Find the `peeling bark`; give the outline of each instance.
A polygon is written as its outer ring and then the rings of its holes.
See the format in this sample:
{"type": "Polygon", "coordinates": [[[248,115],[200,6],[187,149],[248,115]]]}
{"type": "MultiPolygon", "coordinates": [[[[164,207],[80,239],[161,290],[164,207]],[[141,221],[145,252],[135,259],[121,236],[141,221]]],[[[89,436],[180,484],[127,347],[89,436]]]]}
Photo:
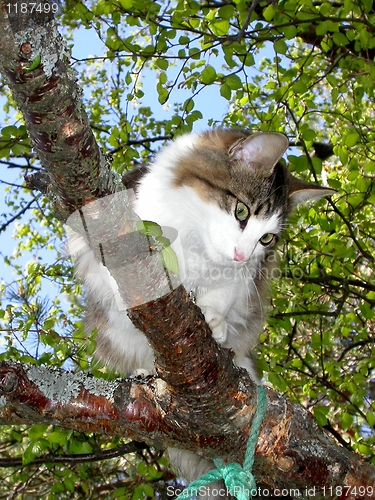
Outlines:
{"type": "MultiPolygon", "coordinates": [[[[215,412],[213,406],[208,409],[203,407],[202,411],[191,412],[191,403],[199,410],[199,404],[211,398],[203,388],[196,388],[199,397],[184,398],[163,380],[155,377],[141,380],[102,381],[83,373],[67,373],[63,371],[3,362],[0,366],[0,424],[40,422],[58,425],[83,432],[99,432],[111,435],[125,436],[144,441],[156,447],[180,445],[208,456],[223,456],[229,461],[237,460],[242,462],[247,439],[249,423],[255,410],[256,402],[253,395],[253,385],[244,372],[233,367],[229,390],[221,395],[216,393],[219,399],[215,412]],[[232,404],[221,407],[221,401],[230,400],[232,404]]],[[[306,410],[289,402],[267,387],[268,409],[261,428],[256,451],[254,473],[257,478],[258,487],[273,490],[298,490],[303,498],[335,498],[331,493],[338,486],[348,493],[336,497],[367,500],[375,498],[375,469],[329,439],[306,410]]],[[[168,309],[174,306],[161,299],[158,306],[168,309]]],[[[213,351],[220,349],[215,344],[213,351]]],[[[181,345],[177,342],[177,352],[181,345]]]]}
{"type": "MultiPolygon", "coordinates": [[[[52,15],[34,9],[32,14],[23,12],[21,5],[36,3],[43,4],[43,0],[35,2],[27,2],[16,0],[1,1],[0,24],[0,70],[11,91],[18,108],[23,114],[32,145],[44,167],[49,173],[52,182],[45,189],[53,201],[56,215],[63,221],[78,208],[97,198],[110,194],[114,189],[114,175],[105,164],[89,124],[87,115],[80,102],[80,90],[77,84],[75,73],[69,64],[69,54],[66,44],[58,32],[52,15]],[[40,57],[40,62],[34,69],[30,69],[40,57]]],[[[33,180],[29,176],[28,184],[33,187],[33,180]]],[[[37,178],[35,186],[39,187],[37,178]]]]}

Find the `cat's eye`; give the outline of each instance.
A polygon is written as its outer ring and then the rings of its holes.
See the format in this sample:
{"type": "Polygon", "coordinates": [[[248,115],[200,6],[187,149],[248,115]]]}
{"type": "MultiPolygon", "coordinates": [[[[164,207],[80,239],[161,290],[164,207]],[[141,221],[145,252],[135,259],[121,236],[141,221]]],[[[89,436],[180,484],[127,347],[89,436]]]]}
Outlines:
{"type": "Polygon", "coordinates": [[[242,222],[246,220],[248,218],[249,214],[249,210],[247,206],[243,203],[239,201],[238,201],[236,206],[235,213],[235,217],[236,217],[238,221],[242,222]]]}
{"type": "Polygon", "coordinates": [[[259,239],[260,243],[264,246],[268,246],[275,242],[276,238],[276,235],[272,233],[266,233],[259,239]]]}

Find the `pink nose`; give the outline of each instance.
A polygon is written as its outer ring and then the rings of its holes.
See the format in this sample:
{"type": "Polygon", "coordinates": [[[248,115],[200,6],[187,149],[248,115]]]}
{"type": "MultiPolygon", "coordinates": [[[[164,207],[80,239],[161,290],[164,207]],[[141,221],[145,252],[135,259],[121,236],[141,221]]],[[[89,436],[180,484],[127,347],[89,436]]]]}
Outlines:
{"type": "Polygon", "coordinates": [[[234,261],[239,262],[245,262],[246,260],[245,254],[242,252],[235,249],[234,260],[234,261]]]}

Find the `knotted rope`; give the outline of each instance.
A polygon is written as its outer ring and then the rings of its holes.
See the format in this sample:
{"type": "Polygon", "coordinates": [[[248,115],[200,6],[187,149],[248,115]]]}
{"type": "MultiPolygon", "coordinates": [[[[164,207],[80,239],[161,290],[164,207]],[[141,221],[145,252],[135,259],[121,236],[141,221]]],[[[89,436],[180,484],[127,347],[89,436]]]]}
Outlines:
{"type": "Polygon", "coordinates": [[[185,500],[197,495],[199,489],[208,485],[215,481],[223,480],[229,492],[239,500],[249,500],[256,491],[256,481],[252,472],[255,450],[261,425],[265,414],[267,403],[266,392],[262,386],[257,386],[257,407],[246,448],[245,457],[243,466],[235,462],[227,465],[220,459],[215,459],[214,462],[216,469],[210,471],[193,482],[178,496],[176,500],[185,500]]]}

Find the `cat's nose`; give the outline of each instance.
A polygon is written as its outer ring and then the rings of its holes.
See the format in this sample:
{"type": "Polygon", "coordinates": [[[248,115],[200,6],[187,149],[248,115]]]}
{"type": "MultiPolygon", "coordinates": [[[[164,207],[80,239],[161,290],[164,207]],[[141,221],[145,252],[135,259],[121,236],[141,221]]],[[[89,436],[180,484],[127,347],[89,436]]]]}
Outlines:
{"type": "Polygon", "coordinates": [[[234,257],[234,261],[239,262],[245,262],[247,260],[244,253],[236,249],[235,250],[234,257]]]}

